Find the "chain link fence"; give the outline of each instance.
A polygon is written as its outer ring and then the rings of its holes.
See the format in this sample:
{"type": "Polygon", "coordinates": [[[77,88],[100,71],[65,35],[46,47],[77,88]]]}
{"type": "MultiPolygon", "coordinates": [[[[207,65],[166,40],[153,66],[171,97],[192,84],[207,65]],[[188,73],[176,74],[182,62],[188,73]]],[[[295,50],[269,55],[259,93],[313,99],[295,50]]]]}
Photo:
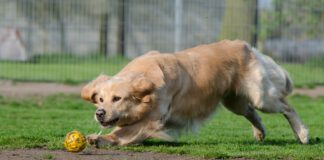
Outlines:
{"type": "Polygon", "coordinates": [[[162,52],[173,52],[201,44],[214,42],[223,39],[244,39],[278,61],[291,73],[297,84],[301,86],[310,85],[324,84],[324,0],[311,1],[303,0],[244,0],[240,1],[232,0],[93,0],[0,0],[0,78],[5,79],[78,83],[90,80],[100,73],[114,74],[131,59],[141,55],[150,50],[158,50],[162,52]]]}

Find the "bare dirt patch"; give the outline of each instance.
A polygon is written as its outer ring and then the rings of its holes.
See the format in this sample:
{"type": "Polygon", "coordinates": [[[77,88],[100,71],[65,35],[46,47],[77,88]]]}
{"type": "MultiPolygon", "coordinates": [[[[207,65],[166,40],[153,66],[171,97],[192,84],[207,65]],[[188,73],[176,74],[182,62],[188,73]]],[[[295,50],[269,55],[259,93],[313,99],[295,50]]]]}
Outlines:
{"type": "Polygon", "coordinates": [[[68,94],[80,94],[83,85],[74,85],[76,86],[62,84],[54,83],[33,82],[17,82],[0,80],[0,95],[4,96],[5,97],[13,97],[20,98],[36,96],[47,96],[61,93],[68,94]]]}
{"type": "Polygon", "coordinates": [[[306,95],[310,97],[314,98],[322,96],[324,96],[324,86],[318,86],[315,88],[311,89],[307,88],[303,88],[295,89],[293,93],[294,94],[306,95]]]}
{"type": "Polygon", "coordinates": [[[128,160],[166,160],[164,159],[173,160],[197,160],[202,158],[185,156],[181,155],[171,154],[158,153],[148,152],[138,152],[122,151],[103,149],[87,149],[85,151],[78,153],[71,153],[66,151],[60,150],[55,150],[33,149],[17,149],[15,150],[0,150],[0,159],[3,160],[68,160],[115,160],[119,159],[128,160]]]}
{"type": "MultiPolygon", "coordinates": [[[[36,96],[47,96],[61,93],[68,94],[80,94],[82,87],[86,84],[74,85],[70,85],[54,83],[32,82],[16,82],[10,81],[0,80],[0,95],[1,95],[5,97],[11,97],[20,98],[36,96]]],[[[306,88],[296,89],[294,90],[293,94],[298,94],[310,96],[310,97],[315,98],[320,96],[324,96],[324,86],[318,86],[317,88],[311,89],[306,88]]]]}

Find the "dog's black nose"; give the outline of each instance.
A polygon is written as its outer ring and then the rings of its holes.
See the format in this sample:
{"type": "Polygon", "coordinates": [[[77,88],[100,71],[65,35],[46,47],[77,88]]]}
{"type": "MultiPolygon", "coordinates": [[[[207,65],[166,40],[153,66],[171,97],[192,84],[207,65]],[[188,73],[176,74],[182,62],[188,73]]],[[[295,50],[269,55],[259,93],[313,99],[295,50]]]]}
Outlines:
{"type": "Polygon", "coordinates": [[[107,112],[103,109],[98,109],[96,112],[97,119],[98,118],[103,118],[106,113],[107,112]]]}

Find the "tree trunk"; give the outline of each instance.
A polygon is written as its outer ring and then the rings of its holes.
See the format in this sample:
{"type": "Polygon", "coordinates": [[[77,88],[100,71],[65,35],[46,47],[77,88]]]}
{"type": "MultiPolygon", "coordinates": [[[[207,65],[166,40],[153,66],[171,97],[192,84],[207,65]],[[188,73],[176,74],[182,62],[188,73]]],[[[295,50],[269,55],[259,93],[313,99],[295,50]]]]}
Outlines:
{"type": "Polygon", "coordinates": [[[257,6],[257,0],[227,0],[226,3],[225,14],[223,20],[221,31],[220,39],[239,39],[244,40],[252,44],[256,42],[257,40],[256,41],[257,36],[255,35],[257,30],[256,26],[257,18],[256,12],[257,6]]]}

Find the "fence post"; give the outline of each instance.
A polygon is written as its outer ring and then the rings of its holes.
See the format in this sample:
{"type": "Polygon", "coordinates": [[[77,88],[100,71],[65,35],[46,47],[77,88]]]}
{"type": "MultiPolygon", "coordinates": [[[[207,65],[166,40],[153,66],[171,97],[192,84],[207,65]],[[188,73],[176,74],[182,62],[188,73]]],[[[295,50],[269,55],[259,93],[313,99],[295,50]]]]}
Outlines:
{"type": "Polygon", "coordinates": [[[99,38],[100,36],[99,43],[99,50],[100,54],[101,54],[105,57],[107,57],[108,52],[107,54],[108,46],[107,48],[108,40],[108,13],[102,13],[100,16],[100,31],[99,31],[100,33],[99,38]]]}
{"type": "Polygon", "coordinates": [[[257,47],[258,43],[258,39],[259,27],[259,8],[258,4],[259,6],[258,0],[255,0],[255,10],[254,21],[255,31],[253,33],[252,41],[252,45],[257,48],[258,46],[257,47]]]}
{"type": "Polygon", "coordinates": [[[174,7],[175,11],[175,32],[174,36],[175,46],[174,50],[175,52],[180,50],[181,48],[181,42],[182,26],[182,20],[183,4],[182,0],[175,0],[175,9],[174,7]]]}
{"type": "Polygon", "coordinates": [[[120,56],[125,56],[125,0],[118,0],[118,31],[117,38],[118,42],[117,47],[117,54],[122,55],[120,56]]]}

